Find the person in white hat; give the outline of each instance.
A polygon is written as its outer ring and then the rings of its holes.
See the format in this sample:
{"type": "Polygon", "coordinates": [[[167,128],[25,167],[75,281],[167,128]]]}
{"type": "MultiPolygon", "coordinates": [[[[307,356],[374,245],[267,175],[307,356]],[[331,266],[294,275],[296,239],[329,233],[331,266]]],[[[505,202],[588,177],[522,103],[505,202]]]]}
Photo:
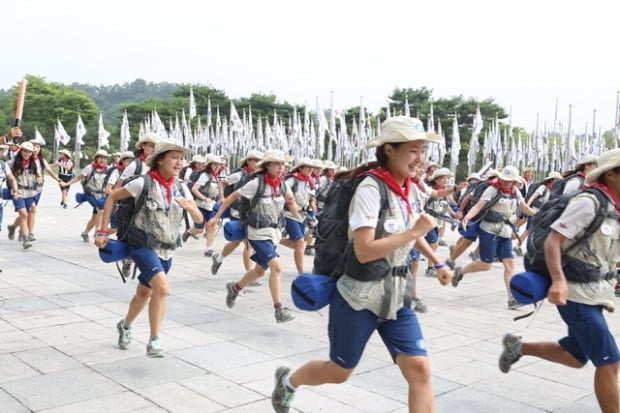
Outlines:
{"type": "Polygon", "coordinates": [[[19,239],[22,243],[23,248],[27,249],[32,246],[32,242],[28,238],[28,217],[35,203],[36,189],[42,178],[39,164],[32,159],[34,151],[34,145],[30,142],[24,142],[19,145],[19,150],[13,159],[7,162],[7,178],[12,189],[13,203],[18,216],[14,224],[7,226],[9,240],[14,239],[16,230],[19,230],[19,239]]]}
{"type": "MultiPolygon", "coordinates": [[[[196,182],[190,189],[193,195],[197,205],[203,216],[202,223],[204,224],[216,214],[217,210],[216,205],[220,199],[223,199],[223,193],[221,193],[219,185],[219,172],[223,163],[220,157],[215,155],[209,154],[206,158],[203,168],[196,182]]],[[[209,228],[203,227],[206,232],[206,246],[203,252],[204,257],[210,257],[214,254],[213,246],[215,239],[216,230],[210,230],[209,228]]],[[[190,236],[195,236],[199,234],[199,230],[195,227],[187,230],[183,235],[183,240],[187,241],[190,236]]]]}
{"type": "Polygon", "coordinates": [[[239,281],[231,281],[226,284],[227,295],[226,304],[230,309],[234,306],[240,291],[249,284],[256,281],[265,274],[266,270],[270,270],[269,286],[272,298],[276,323],[290,322],[294,317],[293,313],[282,304],[281,285],[282,266],[277,249],[284,227],[284,206],[287,205],[293,213],[297,214],[297,207],[293,195],[282,179],[286,158],[284,152],[277,150],[269,150],[264,155],[259,166],[262,170],[251,180],[242,187],[224,199],[215,216],[208,221],[207,226],[210,230],[214,230],[223,213],[229,208],[231,204],[242,197],[249,203],[249,210],[247,220],[247,238],[254,250],[252,259],[257,265],[245,273],[239,281]]]}
{"type": "Polygon", "coordinates": [[[283,238],[280,242],[283,245],[294,250],[294,259],[297,271],[301,275],[304,271],[304,251],[306,244],[306,225],[314,226],[316,222],[316,214],[315,191],[314,181],[311,176],[314,165],[314,161],[308,158],[299,158],[291,173],[285,182],[292,192],[296,202],[298,214],[294,214],[286,209],[285,214],[287,238],[283,238]]]}
{"type": "Polygon", "coordinates": [[[338,168],[336,164],[332,161],[326,161],[323,166],[323,169],[320,175],[319,183],[318,188],[316,192],[316,196],[317,208],[320,213],[323,207],[326,200],[329,189],[335,178],[336,172],[338,168]]]}
{"type": "MultiPolygon", "coordinates": [[[[37,207],[41,197],[45,180],[45,174],[46,170],[50,176],[57,182],[61,182],[59,177],[52,169],[50,165],[45,158],[42,152],[42,145],[45,145],[43,138],[39,137],[40,138],[29,140],[33,147],[33,152],[31,160],[37,164],[37,167],[41,174],[41,179],[37,182],[36,189],[36,193],[33,199],[33,202],[27,217],[28,235],[28,239],[31,243],[36,240],[34,233],[35,221],[36,219],[37,207]]],[[[19,216],[14,222],[13,226],[17,227],[19,216]]]]}
{"type": "Polygon", "coordinates": [[[196,154],[192,156],[191,160],[188,165],[184,166],[181,170],[179,175],[179,179],[183,180],[190,187],[195,183],[201,173],[204,166],[205,159],[201,154],[196,154]],[[195,178],[192,180],[192,173],[195,178]],[[192,181],[192,185],[188,184],[192,181]]]}
{"type": "Polygon", "coordinates": [[[480,255],[480,260],[471,263],[462,268],[456,266],[452,286],[457,287],[465,274],[489,270],[497,255],[504,268],[504,281],[508,296],[508,309],[516,309],[522,305],[515,300],[510,291],[510,280],[515,272],[515,265],[511,238],[516,232],[517,211],[521,210],[528,216],[534,215],[536,211],[527,205],[520,192],[516,187],[516,183],[520,181],[519,170],[513,166],[507,166],[497,170],[497,177],[492,180],[490,185],[483,193],[480,199],[465,215],[462,220],[462,227],[466,230],[470,221],[484,210],[484,215],[481,219],[478,231],[480,255]]]}
{"type": "Polygon", "coordinates": [[[105,186],[105,180],[108,167],[107,162],[109,155],[105,150],[100,149],[95,154],[92,163],[83,168],[79,175],[66,182],[60,182],[60,186],[67,187],[77,182],[81,182],[83,191],[85,195],[85,201],[93,207],[92,215],[86,225],[84,231],[80,234],[83,241],[89,243],[89,234],[92,229],[100,227],[103,208],[106,199],[105,186]]]}
{"type": "Polygon", "coordinates": [[[504,348],[499,359],[499,366],[502,372],[508,373],[513,365],[523,356],[531,356],[574,368],[580,368],[591,361],[595,368],[594,390],[601,412],[618,412],[620,404],[617,378],[620,365],[620,354],[614,333],[611,332],[603,314],[605,310],[613,312],[615,308],[614,287],[616,282],[617,264],[620,260],[620,228],[618,224],[618,216],[620,193],[620,149],[613,149],[600,155],[597,167],[590,170],[586,177],[587,191],[576,193],[557,220],[551,224],[551,229],[544,243],[544,249],[547,266],[551,276],[551,285],[546,299],[555,305],[567,327],[567,335],[555,342],[525,342],[518,336],[510,333],[505,335],[502,343],[504,348]],[[599,202],[592,189],[608,200],[605,217],[597,229],[587,241],[587,247],[569,248],[591,224],[599,213],[599,202]],[[583,281],[583,273],[587,267],[597,269],[596,277],[583,281]],[[585,264],[577,266],[567,265],[567,257],[585,264]]]}
{"type": "MultiPolygon", "coordinates": [[[[259,170],[259,163],[263,157],[263,152],[256,150],[250,150],[240,161],[240,167],[233,171],[223,179],[219,183],[221,193],[226,197],[245,185],[253,176],[253,174],[259,170]]],[[[211,274],[216,275],[224,260],[228,256],[243,242],[244,246],[243,255],[243,262],[246,273],[254,266],[252,262],[251,257],[253,250],[246,238],[245,240],[231,241],[227,242],[220,253],[213,254],[212,259],[211,274]]],[[[229,217],[232,220],[239,220],[239,208],[240,200],[231,203],[229,217]]]]}
{"type": "MultiPolygon", "coordinates": [[[[52,165],[58,166],[58,175],[59,179],[63,182],[68,182],[75,177],[74,167],[75,165],[72,159],[72,155],[70,151],[66,149],[63,149],[58,152],[60,158],[52,165]]],[[[61,185],[59,185],[61,192],[61,206],[66,209],[67,207],[67,200],[69,189],[69,187],[65,187],[61,185]]]]}
{"type": "MultiPolygon", "coordinates": [[[[434,400],[429,361],[420,324],[414,311],[405,304],[408,277],[406,256],[416,241],[423,242],[423,235],[437,224],[431,215],[414,213],[412,205],[411,179],[417,172],[417,167],[424,162],[426,143],[442,141],[439,136],[424,131],[423,124],[418,119],[402,116],[388,118],[382,125],[380,136],[368,142],[366,148],[376,148],[377,162],[356,168],[352,175],[366,174],[354,193],[349,211],[349,230],[352,234],[353,250],[346,259],[351,265],[339,279],[330,303],[329,322],[330,359],[310,361],[294,371],[285,366],[278,367],[275,374],[276,382],[271,399],[273,408],[278,412],[287,412],[299,386],[314,386],[326,383],[341,383],[347,380],[360,360],[366,344],[376,329],[380,335],[393,360],[399,367],[409,387],[409,412],[434,411],[434,400]],[[385,209],[384,223],[380,226],[379,217],[383,202],[379,185],[384,185],[391,208],[385,209]]],[[[432,259],[440,269],[438,273],[440,283],[449,284],[452,273],[429,248],[432,259]]]]}
{"type": "MultiPolygon", "coordinates": [[[[4,159],[4,151],[10,147],[6,144],[0,144],[0,184],[3,184],[7,178],[7,174],[11,172],[10,171],[4,159]]],[[[4,206],[4,202],[0,202],[0,231],[2,228],[3,218],[4,206]]]]}
{"type": "Polygon", "coordinates": [[[124,171],[122,173],[116,188],[122,187],[122,182],[125,182],[129,177],[140,175],[144,175],[148,172],[148,168],[145,164],[146,159],[152,154],[154,154],[155,146],[159,139],[154,133],[145,133],[138,141],[135,146],[134,154],[134,158],[124,171]]]}
{"type": "Polygon", "coordinates": [[[163,357],[163,348],[160,338],[160,333],[170,288],[167,274],[170,270],[175,249],[181,245],[180,227],[185,209],[195,221],[200,221],[202,216],[195,203],[187,186],[177,178],[184,161],[184,156],[191,151],[171,141],[161,140],[156,145],[153,152],[144,162],[149,168],[146,175],[135,178],[110,194],[105,204],[101,225],[97,232],[95,243],[97,247],[102,248],[108,243],[109,219],[118,201],[132,197],[142,206],[137,209],[130,229],[126,235],[126,240],[129,244],[129,254],[140,271],[137,288],[124,318],[117,323],[119,349],[126,350],[132,342],[131,325],[148,303],[149,335],[145,353],[150,357],[163,357]],[[138,202],[139,197],[147,197],[148,202],[138,202]]]}
{"type": "Polygon", "coordinates": [[[122,173],[128,166],[134,158],[134,153],[131,151],[126,151],[118,154],[116,163],[110,166],[107,171],[106,174],[104,192],[109,196],[113,191],[117,183],[120,178],[122,173]]]}

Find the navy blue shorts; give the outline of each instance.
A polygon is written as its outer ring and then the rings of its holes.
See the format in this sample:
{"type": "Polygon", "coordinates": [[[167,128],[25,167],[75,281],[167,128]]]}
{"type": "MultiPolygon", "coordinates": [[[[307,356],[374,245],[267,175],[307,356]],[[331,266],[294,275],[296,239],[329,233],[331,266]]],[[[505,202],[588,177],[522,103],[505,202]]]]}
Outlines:
{"type": "Polygon", "coordinates": [[[420,253],[417,249],[413,248],[412,248],[409,253],[409,254],[408,258],[409,262],[419,261],[420,257],[420,253]]]}
{"type": "Polygon", "coordinates": [[[500,259],[500,261],[506,258],[514,258],[513,252],[512,241],[510,238],[503,238],[487,232],[481,229],[478,232],[479,238],[480,258],[482,262],[493,263],[496,256],[500,259]]]}
{"type": "Polygon", "coordinates": [[[18,199],[13,199],[14,208],[16,213],[19,209],[23,209],[25,208],[28,213],[31,211],[32,206],[34,202],[34,197],[23,198],[19,197],[18,199]]]}
{"type": "Polygon", "coordinates": [[[199,209],[203,216],[203,222],[205,222],[205,223],[213,217],[214,217],[217,212],[216,210],[209,211],[205,209],[201,208],[199,208],[199,209]]]}
{"type": "Polygon", "coordinates": [[[330,360],[343,368],[351,369],[357,366],[364,350],[366,344],[374,331],[377,330],[390,354],[393,360],[400,354],[416,356],[428,356],[421,328],[415,313],[411,308],[401,307],[397,312],[397,320],[379,320],[377,316],[368,310],[356,311],[348,304],[336,289],[330,302],[328,331],[330,343],[330,360]]]}
{"type": "Polygon", "coordinates": [[[304,238],[305,232],[305,226],[303,222],[298,222],[293,220],[289,218],[286,218],[286,231],[290,240],[295,241],[304,238]]]}
{"type": "Polygon", "coordinates": [[[478,237],[479,224],[475,222],[468,222],[467,229],[468,230],[463,230],[462,224],[458,226],[458,231],[461,236],[466,239],[470,241],[475,242],[478,237]]]}
{"type": "Polygon", "coordinates": [[[563,338],[559,342],[560,346],[583,364],[591,360],[594,366],[598,367],[615,363],[620,361],[620,355],[617,344],[613,335],[610,331],[602,312],[602,306],[596,306],[577,303],[568,300],[566,306],[556,306],[562,318],[568,327],[568,336],[563,338]]]}
{"type": "Polygon", "coordinates": [[[273,259],[279,257],[279,255],[274,244],[271,240],[249,240],[250,244],[254,250],[254,253],[251,257],[251,259],[263,268],[268,270],[268,263],[273,259]]]}
{"type": "Polygon", "coordinates": [[[37,206],[39,202],[42,194],[42,192],[38,192],[33,198],[33,201],[37,206]]]}
{"type": "Polygon", "coordinates": [[[88,193],[86,194],[85,195],[85,199],[93,208],[93,214],[95,214],[99,211],[103,210],[103,209],[105,202],[105,197],[103,197],[97,198],[95,195],[88,193]]]}
{"type": "Polygon", "coordinates": [[[425,235],[425,239],[429,244],[433,244],[438,242],[439,240],[439,229],[440,228],[436,227],[431,230],[425,235]]]}
{"type": "Polygon", "coordinates": [[[146,287],[151,288],[150,281],[155,275],[161,272],[167,274],[172,264],[172,259],[163,260],[158,256],[156,252],[151,249],[144,247],[136,247],[130,244],[129,249],[129,256],[134,260],[135,264],[140,271],[138,278],[139,282],[146,287]]]}

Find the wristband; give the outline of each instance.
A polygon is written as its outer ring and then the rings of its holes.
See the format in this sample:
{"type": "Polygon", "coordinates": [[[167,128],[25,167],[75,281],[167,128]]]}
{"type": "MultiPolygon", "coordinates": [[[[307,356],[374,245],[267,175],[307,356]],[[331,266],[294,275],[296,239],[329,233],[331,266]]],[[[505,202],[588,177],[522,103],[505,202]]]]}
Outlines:
{"type": "Polygon", "coordinates": [[[441,264],[437,264],[432,267],[436,270],[438,270],[443,268],[447,265],[444,263],[439,263],[441,264]]]}
{"type": "Polygon", "coordinates": [[[96,231],[96,237],[108,237],[108,234],[109,233],[105,232],[96,231]]]}
{"type": "Polygon", "coordinates": [[[102,233],[107,234],[110,232],[106,229],[102,228],[96,230],[97,233],[102,233]]]}
{"type": "Polygon", "coordinates": [[[204,221],[200,223],[196,222],[193,224],[195,225],[193,225],[195,229],[204,229],[205,225],[205,221],[204,221]]]}

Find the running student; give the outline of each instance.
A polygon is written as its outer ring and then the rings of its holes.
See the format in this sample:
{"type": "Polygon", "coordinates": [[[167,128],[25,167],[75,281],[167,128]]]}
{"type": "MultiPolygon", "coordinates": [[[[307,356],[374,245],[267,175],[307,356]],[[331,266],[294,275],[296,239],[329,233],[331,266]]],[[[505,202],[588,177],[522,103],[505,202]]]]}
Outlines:
{"type": "MultiPolygon", "coordinates": [[[[344,275],[339,279],[329,307],[329,323],[330,359],[311,361],[294,371],[282,365],[275,372],[276,384],[272,394],[272,406],[277,413],[288,412],[295,392],[301,386],[345,382],[359,362],[365,346],[373,332],[377,330],[408,384],[409,412],[435,411],[429,361],[421,327],[414,312],[406,303],[408,294],[407,281],[411,276],[408,270],[406,257],[417,239],[421,238],[436,225],[435,219],[427,214],[416,214],[412,207],[411,179],[423,162],[427,142],[441,142],[440,136],[424,132],[424,127],[418,119],[402,116],[388,118],[381,126],[381,136],[367,143],[366,148],[376,147],[376,161],[355,170],[351,176],[356,177],[366,174],[354,193],[349,210],[349,237],[353,242],[353,250],[348,256],[344,275]],[[390,207],[381,214],[381,190],[379,185],[386,185],[390,207]],[[379,225],[379,215],[385,214],[381,219],[384,225],[379,225]]],[[[444,285],[450,282],[453,273],[445,264],[437,263],[439,281],[444,285]]]]}
{"type": "Polygon", "coordinates": [[[281,323],[294,319],[292,312],[283,306],[281,294],[281,284],[282,264],[276,249],[280,241],[284,227],[284,206],[287,205],[294,216],[298,214],[296,202],[290,190],[283,181],[282,176],[285,166],[286,158],[283,152],[278,150],[271,150],[266,152],[260,164],[262,171],[242,187],[225,198],[215,216],[208,221],[207,226],[213,232],[222,214],[235,201],[243,197],[249,200],[251,206],[247,222],[247,238],[255,252],[251,257],[258,265],[246,272],[240,280],[228,282],[226,286],[227,292],[226,303],[229,308],[233,307],[240,291],[249,284],[256,281],[265,274],[266,270],[270,268],[269,286],[273,302],[276,322],[281,323]]]}
{"type": "Polygon", "coordinates": [[[98,229],[95,243],[100,249],[108,243],[109,220],[118,200],[133,197],[136,203],[141,196],[146,197],[141,208],[137,210],[128,239],[129,245],[129,254],[140,271],[137,288],[124,318],[117,323],[118,344],[121,349],[127,349],[131,342],[131,325],[148,302],[148,313],[150,334],[146,350],[148,357],[163,357],[163,348],[159,337],[170,288],[166,275],[171,267],[174,250],[181,245],[180,232],[183,210],[187,210],[194,220],[199,220],[203,217],[195,204],[186,185],[176,179],[183,164],[184,156],[189,150],[171,141],[158,141],[153,152],[144,162],[149,169],[145,176],[138,177],[111,193],[106,202],[102,216],[102,226],[98,229]]]}
{"type": "MultiPolygon", "coordinates": [[[[62,182],[68,182],[75,177],[74,167],[74,163],[72,159],[72,155],[70,151],[66,149],[59,150],[60,159],[52,165],[58,166],[58,176],[62,182]]],[[[59,186],[61,191],[61,206],[66,209],[67,207],[67,200],[69,189],[69,187],[63,187],[59,182],[59,186]]]]}
{"type": "Polygon", "coordinates": [[[600,409],[605,413],[619,413],[620,401],[617,382],[620,363],[620,355],[614,335],[610,330],[603,315],[603,309],[613,313],[615,307],[614,290],[617,266],[620,261],[620,232],[618,222],[620,207],[620,149],[614,149],[602,154],[598,161],[598,167],[588,173],[586,183],[602,192],[608,199],[608,207],[603,222],[587,243],[590,248],[573,248],[565,251],[574,241],[579,238],[594,219],[599,207],[596,197],[589,193],[579,193],[569,202],[561,216],[551,226],[551,230],[544,244],[545,258],[552,282],[547,295],[548,300],[555,305],[568,328],[568,335],[556,342],[522,342],[520,337],[512,334],[505,335],[503,339],[504,350],[499,359],[500,370],[505,373],[524,355],[537,357],[573,368],[581,368],[590,360],[595,367],[594,388],[600,409]],[[567,256],[580,265],[566,266],[567,256]],[[594,269],[585,278],[587,268],[594,269]],[[580,268],[576,272],[568,268],[580,268]]]}

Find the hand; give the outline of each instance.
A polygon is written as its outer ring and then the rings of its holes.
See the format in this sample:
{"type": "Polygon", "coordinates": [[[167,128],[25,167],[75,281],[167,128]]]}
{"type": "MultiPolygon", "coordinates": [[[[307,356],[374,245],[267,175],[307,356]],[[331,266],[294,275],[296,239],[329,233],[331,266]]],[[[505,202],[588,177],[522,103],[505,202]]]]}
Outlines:
{"type": "Polygon", "coordinates": [[[182,209],[187,210],[190,208],[192,203],[188,199],[180,197],[176,197],[178,198],[174,198],[175,201],[182,209]]]}
{"type": "Polygon", "coordinates": [[[99,248],[103,248],[108,242],[108,236],[96,236],[94,241],[95,245],[99,248]]]}
{"type": "Polygon", "coordinates": [[[566,305],[567,301],[568,293],[568,287],[566,279],[554,281],[553,280],[547,295],[547,299],[553,304],[558,305],[566,305]]]}
{"type": "Polygon", "coordinates": [[[464,231],[468,230],[467,229],[467,226],[469,222],[469,218],[466,216],[464,217],[463,217],[461,221],[461,225],[464,231]]]}
{"type": "Polygon", "coordinates": [[[442,286],[444,286],[448,285],[451,281],[454,275],[452,270],[447,265],[442,268],[438,270],[436,270],[438,280],[442,286]]]}
{"type": "Polygon", "coordinates": [[[424,234],[428,233],[432,229],[438,226],[436,219],[432,216],[426,213],[421,213],[413,229],[414,230],[422,232],[424,234]]]}
{"type": "Polygon", "coordinates": [[[461,182],[460,184],[455,187],[455,192],[461,191],[463,189],[468,187],[470,185],[466,182],[461,182]]]}

